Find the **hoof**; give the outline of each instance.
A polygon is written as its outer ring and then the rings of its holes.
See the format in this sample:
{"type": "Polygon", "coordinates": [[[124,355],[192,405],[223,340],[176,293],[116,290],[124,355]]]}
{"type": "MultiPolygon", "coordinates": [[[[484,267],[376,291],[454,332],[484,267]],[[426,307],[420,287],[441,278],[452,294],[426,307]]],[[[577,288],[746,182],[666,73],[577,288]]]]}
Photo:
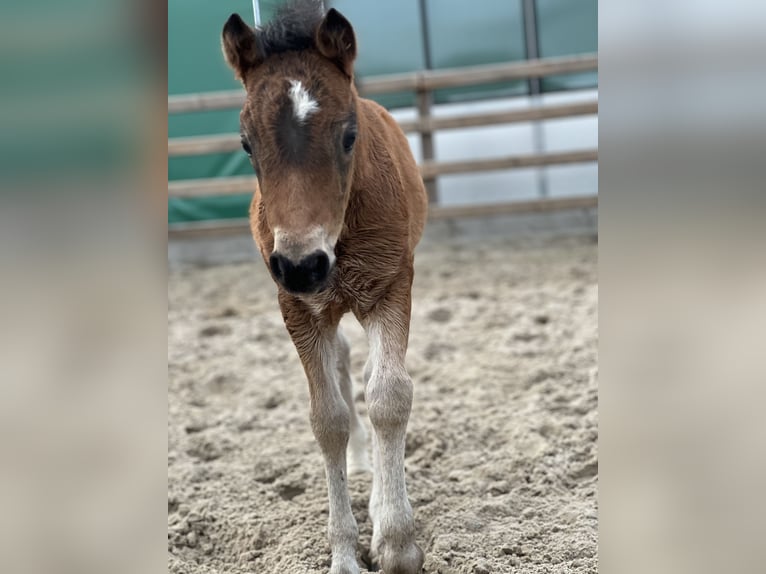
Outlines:
{"type": "Polygon", "coordinates": [[[343,560],[341,561],[333,561],[332,565],[330,569],[330,574],[359,574],[360,570],[358,565],[355,560],[343,560]]]}
{"type": "Polygon", "coordinates": [[[421,549],[416,544],[412,543],[403,547],[394,548],[382,542],[374,559],[375,564],[380,567],[385,574],[420,574],[424,561],[424,555],[421,549]]]}

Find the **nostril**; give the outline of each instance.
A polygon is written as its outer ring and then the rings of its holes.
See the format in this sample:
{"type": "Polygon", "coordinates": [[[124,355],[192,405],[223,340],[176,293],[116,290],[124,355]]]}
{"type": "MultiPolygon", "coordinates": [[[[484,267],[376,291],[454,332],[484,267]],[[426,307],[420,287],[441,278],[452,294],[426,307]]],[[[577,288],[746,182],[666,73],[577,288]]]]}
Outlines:
{"type": "Polygon", "coordinates": [[[318,250],[304,257],[296,264],[284,255],[278,252],[273,252],[268,259],[268,265],[276,282],[285,287],[288,291],[298,293],[309,293],[324,285],[330,270],[330,260],[327,254],[318,250]]]}
{"type": "Polygon", "coordinates": [[[271,270],[273,274],[278,280],[282,278],[283,274],[282,257],[276,253],[272,253],[269,259],[269,263],[271,270]]]}
{"type": "Polygon", "coordinates": [[[324,252],[318,251],[306,257],[304,264],[308,272],[312,274],[316,280],[322,280],[326,276],[329,269],[329,258],[324,252]]]}

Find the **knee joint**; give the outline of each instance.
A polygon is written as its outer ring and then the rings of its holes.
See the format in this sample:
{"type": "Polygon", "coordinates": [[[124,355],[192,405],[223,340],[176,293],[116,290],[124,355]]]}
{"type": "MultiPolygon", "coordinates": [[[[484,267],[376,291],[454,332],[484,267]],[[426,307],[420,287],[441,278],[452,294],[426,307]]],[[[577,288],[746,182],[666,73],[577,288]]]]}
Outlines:
{"type": "Polygon", "coordinates": [[[398,427],[407,423],[411,409],[413,394],[413,387],[411,379],[405,372],[397,374],[389,373],[373,375],[367,387],[365,395],[370,420],[376,428],[385,428],[398,427]]]}
{"type": "Polygon", "coordinates": [[[313,407],[311,412],[310,419],[313,431],[318,443],[323,450],[335,448],[345,449],[349,437],[350,417],[348,407],[344,404],[339,403],[328,407],[322,408],[313,407]]]}

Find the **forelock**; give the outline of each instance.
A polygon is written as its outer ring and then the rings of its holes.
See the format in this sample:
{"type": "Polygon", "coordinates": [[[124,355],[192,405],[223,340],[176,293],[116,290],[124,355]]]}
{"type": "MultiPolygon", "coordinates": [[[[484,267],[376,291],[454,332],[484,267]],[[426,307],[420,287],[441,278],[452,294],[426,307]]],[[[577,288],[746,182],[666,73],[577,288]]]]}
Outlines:
{"type": "Polygon", "coordinates": [[[260,52],[265,58],[271,55],[291,51],[309,50],[315,47],[315,35],[324,15],[323,3],[319,0],[292,0],[279,8],[273,18],[256,35],[260,52]]]}

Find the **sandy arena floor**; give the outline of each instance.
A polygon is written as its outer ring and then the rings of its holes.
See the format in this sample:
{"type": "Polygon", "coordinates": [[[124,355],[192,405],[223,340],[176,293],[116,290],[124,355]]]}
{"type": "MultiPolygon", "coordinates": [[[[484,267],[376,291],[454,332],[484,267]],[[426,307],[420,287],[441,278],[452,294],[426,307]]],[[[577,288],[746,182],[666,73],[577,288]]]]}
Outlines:
{"type": "MultiPolygon", "coordinates": [[[[408,368],[415,384],[415,399],[407,436],[407,480],[427,573],[597,573],[597,247],[591,239],[550,239],[426,243],[418,250],[408,368]]],[[[327,501],[322,459],[309,427],[307,385],[297,356],[283,326],[276,300],[276,290],[260,260],[247,264],[172,270],[169,279],[168,552],[171,573],[326,573],[331,559],[326,539],[327,501]]],[[[360,528],[360,564],[364,566],[372,532],[366,509],[371,481],[368,475],[350,476],[353,509],[360,528]]],[[[350,315],[343,324],[351,343],[358,408],[365,413],[360,380],[366,354],[364,332],[350,315]]]]}

